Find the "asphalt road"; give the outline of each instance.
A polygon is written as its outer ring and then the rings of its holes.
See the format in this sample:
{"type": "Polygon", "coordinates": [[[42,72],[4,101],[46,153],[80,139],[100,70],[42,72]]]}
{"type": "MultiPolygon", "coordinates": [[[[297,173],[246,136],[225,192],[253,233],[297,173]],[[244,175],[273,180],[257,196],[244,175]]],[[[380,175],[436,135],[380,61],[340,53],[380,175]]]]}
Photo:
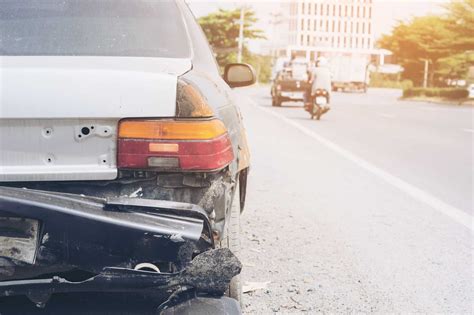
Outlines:
{"type": "Polygon", "coordinates": [[[368,94],[338,93],[333,96],[333,109],[318,122],[309,120],[309,116],[298,103],[289,103],[280,108],[272,108],[268,86],[237,91],[251,100],[241,107],[252,151],[252,166],[247,206],[242,221],[244,281],[249,292],[244,295],[247,313],[294,312],[413,312],[474,313],[473,202],[473,143],[474,129],[472,108],[414,102],[398,102],[399,92],[391,90],[370,90],[368,94]]]}

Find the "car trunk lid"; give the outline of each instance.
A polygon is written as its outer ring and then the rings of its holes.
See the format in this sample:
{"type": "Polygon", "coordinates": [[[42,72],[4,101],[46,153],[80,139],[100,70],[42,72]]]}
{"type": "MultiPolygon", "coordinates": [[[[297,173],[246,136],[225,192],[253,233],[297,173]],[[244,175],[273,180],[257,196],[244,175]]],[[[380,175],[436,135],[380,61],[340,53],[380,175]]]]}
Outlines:
{"type": "Polygon", "coordinates": [[[0,57],[0,181],[44,181],[67,180],[111,180],[117,177],[116,148],[117,139],[116,132],[118,121],[123,118],[144,117],[174,117],[176,110],[176,97],[177,77],[191,69],[191,61],[187,59],[119,57],[0,57]]]}

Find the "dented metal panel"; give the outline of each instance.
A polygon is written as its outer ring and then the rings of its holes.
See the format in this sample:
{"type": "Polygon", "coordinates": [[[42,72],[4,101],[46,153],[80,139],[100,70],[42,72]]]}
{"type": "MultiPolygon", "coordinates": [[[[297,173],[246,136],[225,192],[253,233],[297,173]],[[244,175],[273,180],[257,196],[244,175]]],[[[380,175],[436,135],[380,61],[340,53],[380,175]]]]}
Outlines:
{"type": "Polygon", "coordinates": [[[194,297],[196,292],[221,297],[227,289],[232,278],[240,273],[242,265],[229,249],[213,249],[212,233],[206,212],[197,205],[164,201],[123,198],[101,198],[6,187],[0,186],[0,234],[3,238],[0,255],[10,259],[0,261],[0,299],[24,295],[38,307],[46,307],[52,295],[59,293],[95,292],[100,293],[152,293],[159,303],[162,310],[194,297]],[[36,259],[16,259],[22,257],[10,255],[14,238],[32,239],[29,249],[36,252],[36,259]],[[132,267],[143,261],[172,263],[174,268],[159,272],[136,270],[132,267]],[[76,270],[87,271],[86,277],[79,280],[71,280],[61,272],[76,270]],[[171,294],[175,296],[173,300],[165,298],[171,294]]]}
{"type": "MultiPolygon", "coordinates": [[[[178,206],[175,210],[169,202],[162,209],[159,203],[143,207],[139,206],[127,206],[125,201],[121,206],[114,204],[109,205],[105,199],[87,197],[71,194],[61,194],[0,186],[0,217],[27,218],[41,222],[41,229],[36,244],[36,255],[33,264],[25,264],[13,259],[13,265],[5,265],[0,260],[0,281],[4,280],[38,276],[52,271],[77,269],[96,273],[108,266],[126,266],[131,267],[141,262],[167,261],[174,262],[178,267],[190,260],[195,249],[201,246],[208,248],[213,246],[210,225],[204,210],[194,207],[178,206]],[[3,267],[14,268],[6,272],[1,272],[3,267]]],[[[15,243],[4,244],[4,252],[15,251],[15,243]]],[[[30,255],[28,263],[33,261],[30,255]]]]}
{"type": "MultiPolygon", "coordinates": [[[[228,288],[231,279],[240,273],[242,266],[240,260],[228,249],[224,248],[206,251],[195,257],[182,271],[175,273],[161,273],[109,267],[103,269],[99,274],[84,281],[73,282],[60,277],[44,279],[37,279],[5,281],[0,281],[0,297],[25,295],[38,306],[44,307],[52,295],[58,293],[81,292],[142,292],[151,291],[155,293],[162,291],[167,292],[181,288],[191,287],[198,292],[222,296],[228,288]]],[[[168,302],[164,302],[160,308],[165,309],[168,302]]]]}
{"type": "Polygon", "coordinates": [[[247,139],[247,135],[245,129],[242,124],[240,132],[240,142],[238,146],[239,151],[238,160],[238,170],[239,172],[250,167],[250,151],[247,139]]]}
{"type": "MultiPolygon", "coordinates": [[[[107,242],[115,235],[119,236],[122,231],[139,236],[145,233],[154,233],[168,236],[179,235],[183,239],[199,240],[203,228],[203,219],[186,216],[177,217],[163,212],[159,212],[160,206],[158,201],[153,208],[150,203],[149,208],[155,209],[154,213],[148,212],[129,211],[127,207],[126,198],[122,198],[124,208],[108,207],[106,199],[83,197],[71,194],[62,194],[24,189],[0,187],[0,211],[14,216],[32,218],[42,221],[46,221],[48,226],[43,232],[50,230],[58,231],[58,233],[67,233],[69,239],[85,243],[89,241],[98,243],[102,241],[107,242]],[[103,234],[102,239],[91,238],[95,228],[97,233],[103,234]],[[88,229],[88,234],[80,232],[88,229]]],[[[118,246],[127,240],[118,237],[113,246],[118,246]]],[[[203,216],[205,211],[201,209],[198,213],[203,216]]],[[[194,207],[189,206],[188,210],[192,211],[194,207]]]]}

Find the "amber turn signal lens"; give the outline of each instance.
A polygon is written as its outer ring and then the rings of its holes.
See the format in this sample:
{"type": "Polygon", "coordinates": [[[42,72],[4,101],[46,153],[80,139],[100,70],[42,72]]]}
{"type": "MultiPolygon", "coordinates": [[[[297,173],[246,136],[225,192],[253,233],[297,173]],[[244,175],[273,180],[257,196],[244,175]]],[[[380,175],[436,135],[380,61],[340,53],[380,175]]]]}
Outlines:
{"type": "Polygon", "coordinates": [[[119,138],[148,139],[173,140],[210,140],[225,134],[226,133],[226,129],[223,123],[220,120],[214,119],[213,120],[191,121],[159,120],[129,120],[121,121],[119,129],[119,138]]]}

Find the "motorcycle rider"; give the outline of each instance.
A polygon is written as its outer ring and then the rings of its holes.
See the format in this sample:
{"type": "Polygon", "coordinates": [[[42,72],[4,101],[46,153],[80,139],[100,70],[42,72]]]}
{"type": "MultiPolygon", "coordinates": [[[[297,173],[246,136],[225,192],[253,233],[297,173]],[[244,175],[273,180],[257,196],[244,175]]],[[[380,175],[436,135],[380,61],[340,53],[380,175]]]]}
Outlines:
{"type": "Polygon", "coordinates": [[[331,73],[329,68],[327,59],[323,57],[319,57],[316,62],[316,66],[312,72],[311,79],[311,99],[315,98],[315,94],[318,89],[327,91],[327,103],[321,110],[321,115],[326,114],[330,109],[330,103],[332,86],[331,77],[331,73]]]}

